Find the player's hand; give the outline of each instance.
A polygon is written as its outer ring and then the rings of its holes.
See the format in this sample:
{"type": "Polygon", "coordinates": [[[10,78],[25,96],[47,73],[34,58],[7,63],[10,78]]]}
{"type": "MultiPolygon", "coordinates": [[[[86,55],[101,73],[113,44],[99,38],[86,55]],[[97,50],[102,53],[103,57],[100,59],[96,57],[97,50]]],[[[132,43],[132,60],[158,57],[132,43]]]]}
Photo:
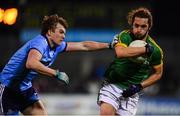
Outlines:
{"type": "Polygon", "coordinates": [[[128,87],[127,89],[123,91],[122,96],[126,98],[131,96],[141,91],[143,88],[141,84],[134,84],[130,86],[129,85],[129,89],[128,87]]]}
{"type": "Polygon", "coordinates": [[[146,48],[146,52],[147,56],[151,56],[152,52],[154,51],[154,47],[149,43],[147,43],[145,47],[146,48]]]}
{"type": "Polygon", "coordinates": [[[64,82],[67,86],[69,83],[69,78],[65,72],[59,72],[59,70],[56,70],[56,78],[61,81],[64,82]]]}
{"type": "Polygon", "coordinates": [[[118,39],[117,36],[119,35],[115,35],[111,42],[110,44],[109,42],[109,48],[111,49],[115,48],[113,47],[118,43],[118,39]]]}

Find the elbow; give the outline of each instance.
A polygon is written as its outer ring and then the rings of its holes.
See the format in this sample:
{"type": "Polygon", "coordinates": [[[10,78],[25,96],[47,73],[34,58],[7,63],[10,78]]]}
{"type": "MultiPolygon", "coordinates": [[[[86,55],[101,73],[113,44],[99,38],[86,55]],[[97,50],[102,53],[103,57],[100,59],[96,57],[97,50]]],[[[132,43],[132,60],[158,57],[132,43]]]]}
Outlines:
{"type": "Polygon", "coordinates": [[[157,74],[156,79],[158,81],[162,78],[162,74],[157,74]]]}
{"type": "Polygon", "coordinates": [[[162,78],[162,74],[158,76],[158,80],[160,80],[162,78]]]}
{"type": "Polygon", "coordinates": [[[34,63],[29,61],[27,61],[26,64],[26,68],[29,69],[34,69],[34,63]]]}

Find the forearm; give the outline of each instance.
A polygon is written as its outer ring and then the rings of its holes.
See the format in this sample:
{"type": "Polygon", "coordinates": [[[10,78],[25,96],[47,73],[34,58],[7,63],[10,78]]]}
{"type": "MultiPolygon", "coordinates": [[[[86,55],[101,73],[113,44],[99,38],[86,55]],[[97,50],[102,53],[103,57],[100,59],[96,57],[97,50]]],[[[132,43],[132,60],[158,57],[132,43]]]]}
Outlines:
{"type": "Polygon", "coordinates": [[[123,91],[122,95],[125,97],[129,97],[135,94],[136,93],[137,93],[142,90],[142,89],[152,85],[158,81],[162,76],[163,70],[163,63],[160,64],[155,66],[153,66],[154,72],[151,76],[150,74],[150,77],[142,82],[138,84],[134,84],[130,86],[130,87],[123,91]]]}
{"type": "Polygon", "coordinates": [[[144,48],[146,47],[115,47],[115,51],[116,55],[118,58],[133,57],[139,56],[143,54],[145,54],[146,49],[144,48]]]}
{"type": "Polygon", "coordinates": [[[97,50],[109,48],[109,43],[104,43],[92,41],[86,41],[82,42],[68,42],[67,45],[66,51],[86,51],[97,50]]]}
{"type": "Polygon", "coordinates": [[[48,75],[47,76],[55,78],[65,83],[66,85],[69,84],[69,78],[65,72],[59,72],[59,70],[55,70],[47,67],[45,66],[40,62],[36,61],[37,62],[30,63],[26,63],[26,67],[29,69],[35,70],[35,71],[44,75],[48,75]]]}
{"type": "Polygon", "coordinates": [[[150,77],[142,82],[141,84],[143,88],[145,88],[152,85],[158,81],[159,79],[160,81],[161,75],[161,74],[156,73],[151,75],[150,76],[150,77]]]}
{"type": "Polygon", "coordinates": [[[84,49],[85,48],[88,50],[98,50],[102,49],[109,48],[109,43],[105,43],[90,41],[87,41],[83,42],[84,49]]]}
{"type": "Polygon", "coordinates": [[[45,66],[40,62],[37,62],[35,61],[31,63],[27,63],[26,66],[28,69],[31,69],[41,74],[46,75],[50,77],[54,77],[56,74],[56,70],[50,68],[45,66]]]}
{"type": "Polygon", "coordinates": [[[140,84],[134,84],[130,85],[127,89],[123,90],[123,94],[122,92],[123,97],[127,97],[126,98],[131,96],[135,94],[136,93],[140,92],[142,89],[147,87],[153,84],[159,80],[161,76],[162,75],[160,75],[156,73],[157,74],[152,74],[148,79],[144,81],[140,84]]]}

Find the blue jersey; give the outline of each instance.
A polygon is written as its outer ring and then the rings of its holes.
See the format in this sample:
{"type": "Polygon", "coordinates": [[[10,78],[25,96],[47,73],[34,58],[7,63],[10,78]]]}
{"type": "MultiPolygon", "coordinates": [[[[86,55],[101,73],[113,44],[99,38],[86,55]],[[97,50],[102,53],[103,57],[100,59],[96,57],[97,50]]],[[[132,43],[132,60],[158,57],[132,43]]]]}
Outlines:
{"type": "Polygon", "coordinates": [[[53,49],[50,46],[47,40],[47,38],[41,35],[38,35],[33,39],[29,41],[23,46],[13,55],[9,61],[5,66],[1,73],[0,78],[1,83],[10,88],[11,88],[22,91],[26,90],[32,86],[32,82],[33,78],[37,76],[37,72],[34,71],[26,68],[26,63],[29,51],[32,49],[36,49],[37,50],[42,54],[41,63],[42,63],[46,66],[50,66],[54,61],[58,53],[65,51],[67,44],[64,40],[60,45],[53,49]]]}

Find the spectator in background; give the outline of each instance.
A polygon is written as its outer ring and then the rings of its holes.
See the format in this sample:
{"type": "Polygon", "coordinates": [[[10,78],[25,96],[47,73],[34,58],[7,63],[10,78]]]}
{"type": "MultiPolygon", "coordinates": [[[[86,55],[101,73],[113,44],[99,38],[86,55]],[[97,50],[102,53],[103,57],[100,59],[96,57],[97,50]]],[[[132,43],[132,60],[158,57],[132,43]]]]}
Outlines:
{"type": "Polygon", "coordinates": [[[65,72],[61,72],[56,69],[49,68],[59,53],[74,51],[90,51],[95,50],[106,49],[113,45],[113,44],[94,42],[95,41],[73,42],[64,42],[66,30],[68,26],[66,20],[61,17],[57,15],[51,15],[49,16],[45,16],[42,22],[42,28],[41,33],[21,47],[11,58],[2,71],[0,77],[1,84],[0,85],[0,97],[1,95],[0,102],[0,115],[14,115],[20,112],[25,115],[47,115],[45,108],[38,96],[34,88],[32,88],[32,82],[33,78],[37,76],[38,73],[45,75],[52,78],[52,79],[56,79],[63,82],[68,85],[69,79],[65,72]]]}
{"type": "Polygon", "coordinates": [[[152,16],[150,11],[146,8],[139,8],[131,11],[128,15],[128,22],[132,29],[123,31],[115,36],[114,39],[119,42],[115,46],[115,51],[116,55],[113,61],[108,68],[105,73],[105,79],[102,87],[98,95],[98,103],[100,106],[100,115],[112,115],[131,116],[135,116],[137,109],[137,103],[139,98],[138,91],[139,93],[142,89],[152,85],[158,81],[161,77],[163,72],[163,54],[161,49],[153,39],[149,36],[149,32],[152,26],[152,16]],[[146,42],[146,47],[128,47],[130,43],[135,40],[141,40],[146,42]],[[130,59],[142,55],[146,59],[142,62],[135,62],[130,59]],[[149,73],[152,67],[153,71],[150,75],[149,73]]]}

